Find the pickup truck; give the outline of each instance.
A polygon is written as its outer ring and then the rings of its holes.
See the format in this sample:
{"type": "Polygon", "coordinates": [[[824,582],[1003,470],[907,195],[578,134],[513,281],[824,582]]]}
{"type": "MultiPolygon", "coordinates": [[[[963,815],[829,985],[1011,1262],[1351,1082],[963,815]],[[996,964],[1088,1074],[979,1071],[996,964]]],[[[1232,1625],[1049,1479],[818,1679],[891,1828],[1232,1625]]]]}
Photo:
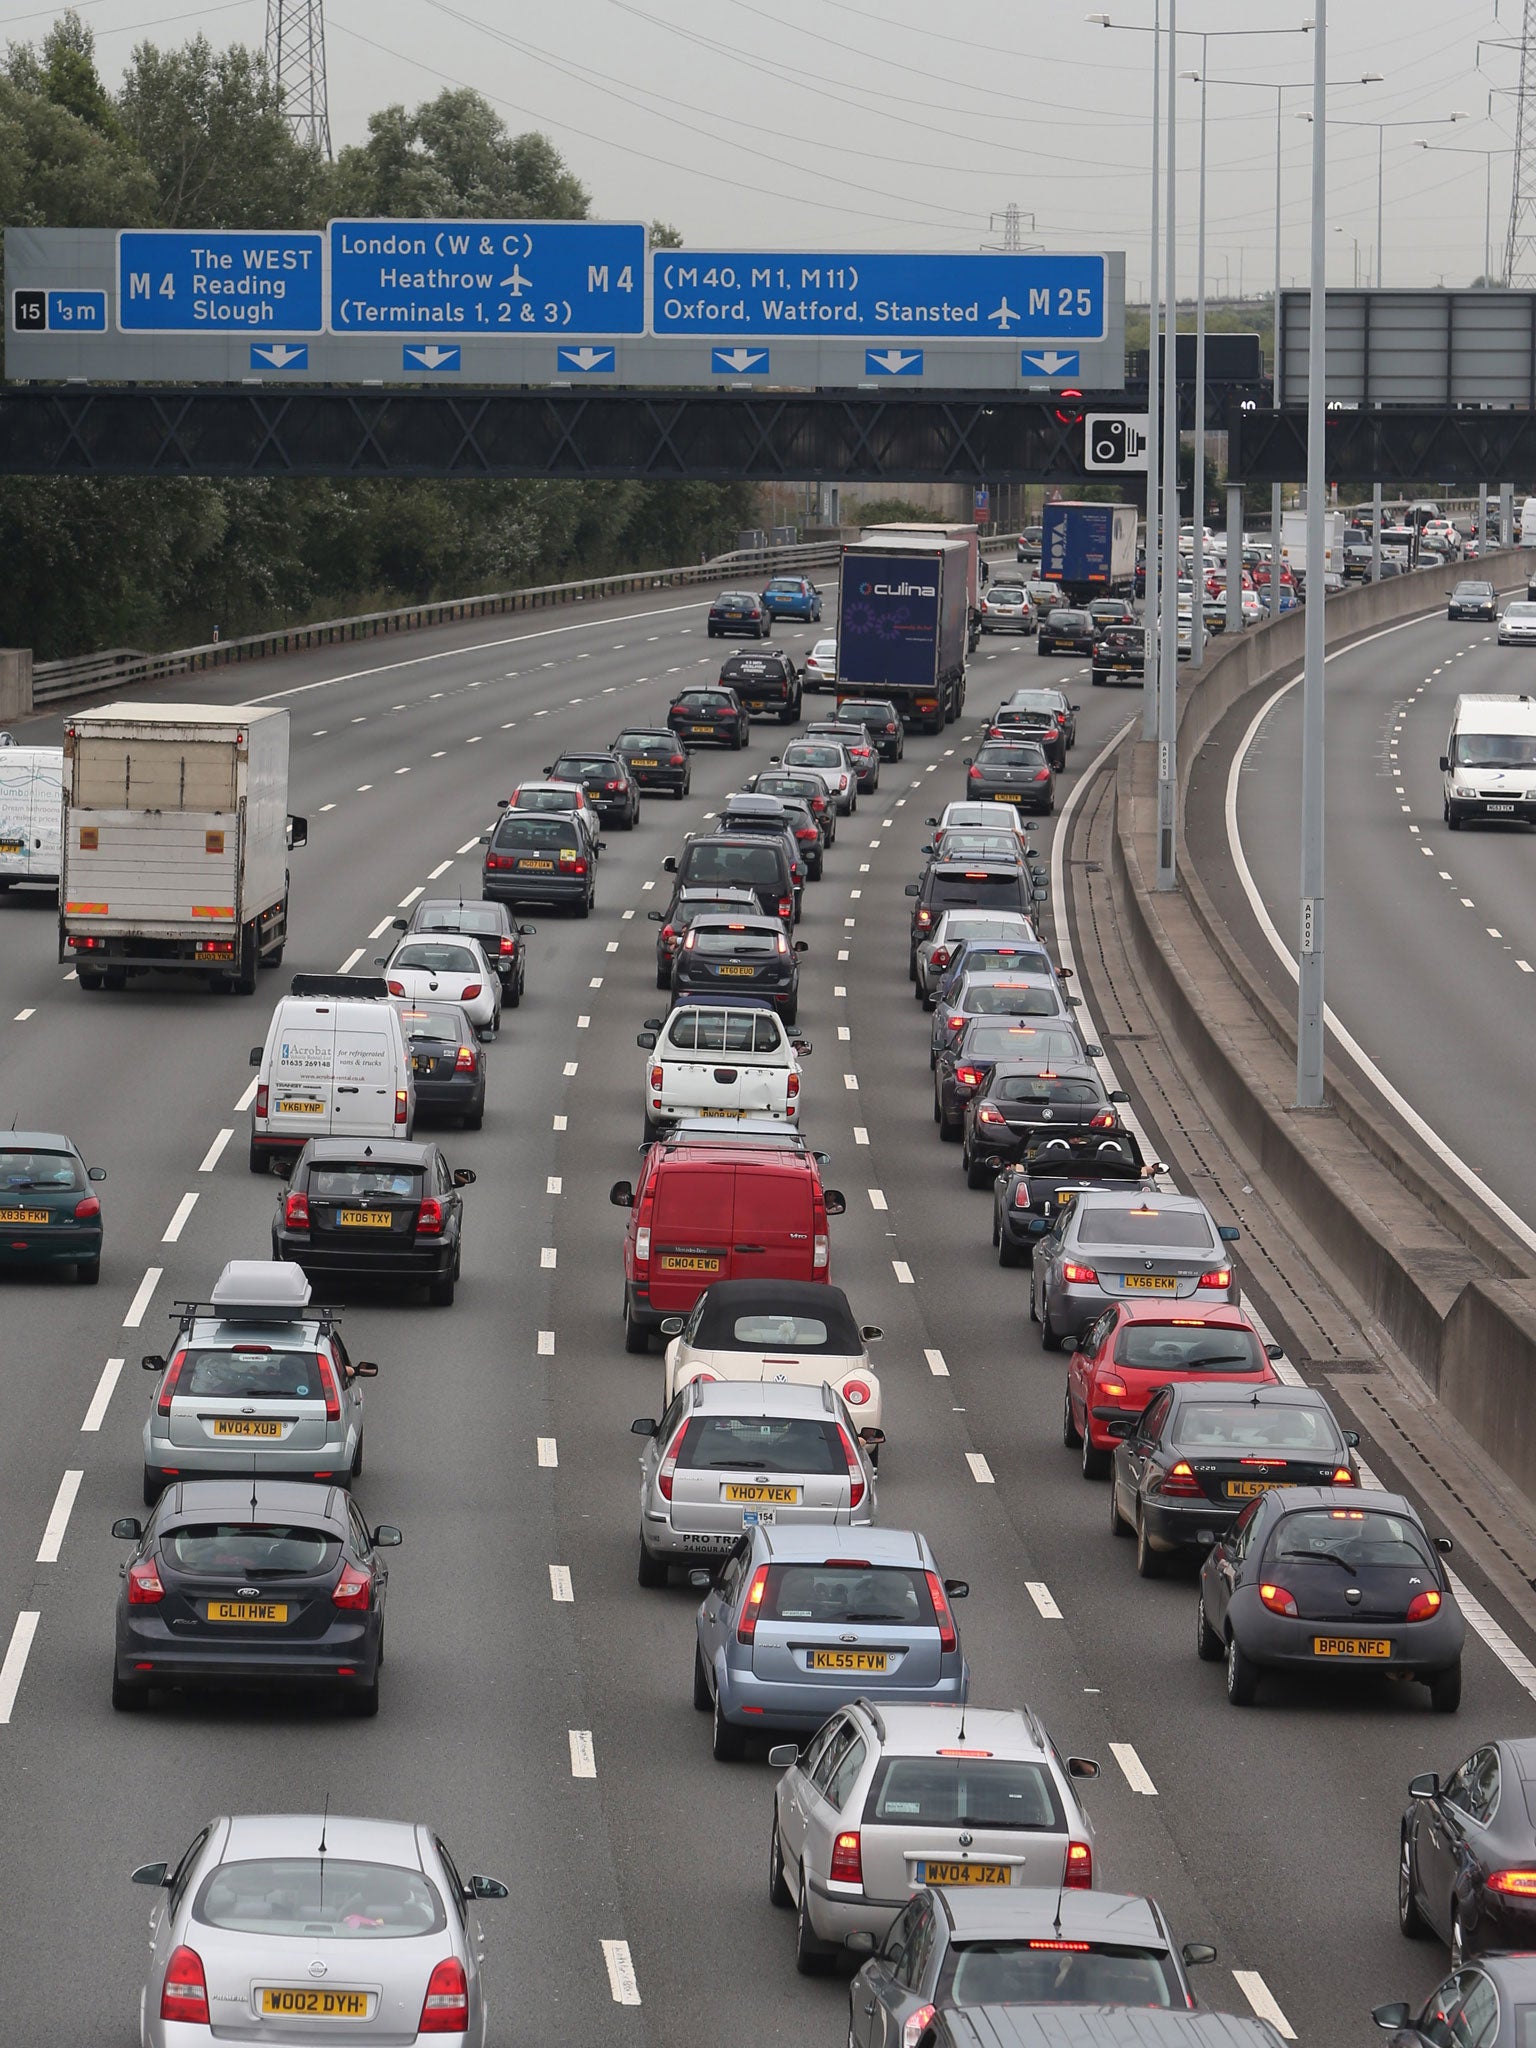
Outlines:
{"type": "Polygon", "coordinates": [[[732,1122],[745,1118],[770,1118],[794,1125],[798,1115],[801,1074],[798,1059],[812,1050],[805,1039],[791,1036],[769,1004],[755,997],[711,997],[701,1000],[681,999],[666,1019],[648,1019],[636,1042],[651,1055],[646,1074],[644,1138],[653,1143],[683,1119],[706,1118],[732,1122]]]}

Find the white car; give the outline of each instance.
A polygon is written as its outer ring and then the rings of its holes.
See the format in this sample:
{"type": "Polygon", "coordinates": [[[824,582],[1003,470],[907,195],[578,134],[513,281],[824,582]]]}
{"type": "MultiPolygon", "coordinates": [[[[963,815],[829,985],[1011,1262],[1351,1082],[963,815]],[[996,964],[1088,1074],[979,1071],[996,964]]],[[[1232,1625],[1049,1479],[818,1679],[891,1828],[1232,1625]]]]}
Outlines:
{"type": "Polygon", "coordinates": [[[533,811],[573,812],[586,835],[593,857],[601,850],[600,821],[582,786],[561,780],[532,780],[518,784],[510,798],[498,800],[498,810],[511,809],[533,811]]]}
{"type": "Polygon", "coordinates": [[[1459,559],[1463,553],[1464,543],[1463,537],[1447,518],[1428,520],[1422,530],[1421,539],[1434,547],[1451,559],[1459,559]]]}
{"type": "Polygon", "coordinates": [[[775,764],[787,770],[817,774],[822,779],[839,815],[851,815],[857,806],[857,772],[851,756],[841,742],[826,737],[791,741],[781,755],[773,757],[775,764]]]}
{"type": "Polygon", "coordinates": [[[1039,942],[1032,922],[1017,912],[958,909],[944,911],[931,931],[921,937],[916,948],[916,998],[925,1005],[933,1002],[939,983],[950,966],[956,946],[962,939],[1007,944],[1033,945],[1039,942]]]}
{"type": "Polygon", "coordinates": [[[381,965],[390,994],[419,1004],[432,999],[459,1004],[483,1039],[500,1028],[501,987],[498,973],[488,961],[477,940],[463,934],[417,935],[406,937],[381,965]]]}
{"type": "Polygon", "coordinates": [[[932,829],[931,845],[936,848],[946,832],[958,829],[975,829],[1009,831],[1022,841],[1033,828],[1033,821],[1027,821],[1018,816],[1018,807],[1003,802],[979,800],[955,800],[947,804],[939,816],[925,821],[932,829]]]}
{"type": "Polygon", "coordinates": [[[833,1386],[861,1426],[882,1427],[883,1401],[880,1383],[870,1364],[867,1346],[883,1336],[879,1327],[857,1325],[843,1289],[827,1284],[773,1279],[718,1282],[705,1290],[689,1317],[667,1318],[661,1332],[669,1338],[664,1359],[664,1406],[670,1406],[679,1388],[696,1378],[833,1386]]]}
{"type": "Polygon", "coordinates": [[[1036,613],[1024,586],[993,582],[980,600],[981,629],[983,633],[1012,629],[1023,635],[1034,634],[1037,624],[1036,613]]]}
{"type": "Polygon", "coordinates": [[[756,1004],[682,1000],[665,1020],[649,1019],[636,1041],[651,1056],[646,1067],[644,1138],[650,1143],[684,1119],[703,1118],[730,1120],[765,1118],[796,1125],[801,1082],[799,1056],[811,1050],[804,1038],[792,1037],[770,1007],[756,1004]]]}
{"type": "Polygon", "coordinates": [[[1498,620],[1497,639],[1499,645],[1536,643],[1536,602],[1516,601],[1510,603],[1498,620]]]}
{"type": "Polygon", "coordinates": [[[819,691],[836,687],[837,641],[835,637],[818,639],[805,661],[802,676],[803,691],[819,691]]]}

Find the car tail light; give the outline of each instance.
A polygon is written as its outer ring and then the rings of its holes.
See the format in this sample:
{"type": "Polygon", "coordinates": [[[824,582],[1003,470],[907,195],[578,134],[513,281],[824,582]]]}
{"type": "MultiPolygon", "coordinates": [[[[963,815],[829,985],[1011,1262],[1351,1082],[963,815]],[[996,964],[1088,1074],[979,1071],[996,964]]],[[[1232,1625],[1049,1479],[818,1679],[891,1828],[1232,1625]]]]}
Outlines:
{"type": "Polygon", "coordinates": [[[1032,779],[1036,782],[1043,782],[1049,779],[1050,771],[1048,768],[1043,768],[1035,772],[1032,779]]]}
{"type": "Polygon", "coordinates": [[[676,1432],[661,1462],[658,1473],[658,1486],[663,1498],[670,1502],[673,1497],[674,1478],[677,1461],[691,1424],[686,1421],[676,1432]]]}
{"type": "Polygon", "coordinates": [[[514,866],[514,861],[512,856],[491,852],[486,857],[485,865],[487,870],[508,870],[514,866]]]}
{"type": "Polygon", "coordinates": [[[685,707],[679,704],[673,704],[668,715],[671,717],[681,717],[687,715],[685,707]]]}
{"type": "Polygon", "coordinates": [[[797,840],[810,841],[818,839],[820,835],[817,827],[812,823],[803,828],[797,828],[796,834],[797,840]]]}
{"type": "Polygon", "coordinates": [[[816,1233],[813,1238],[813,1270],[821,1271],[827,1269],[829,1253],[829,1241],[826,1233],[816,1233]]]}
{"type": "Polygon", "coordinates": [[[778,915],[783,919],[790,919],[793,915],[794,906],[792,897],[780,897],[778,904],[778,915]]]}
{"type": "Polygon", "coordinates": [[[797,1100],[800,1089],[800,1077],[798,1072],[791,1071],[786,1078],[786,1088],[787,1100],[792,1101],[797,1100]]]}
{"type": "Polygon", "coordinates": [[[1442,1596],[1438,1590],[1429,1589],[1416,1594],[1408,1606],[1406,1620],[1411,1621],[1432,1618],[1440,1609],[1442,1602],[1442,1596]]]}
{"type": "Polygon", "coordinates": [[[845,1402],[852,1408],[863,1407],[872,1399],[872,1390],[867,1383],[854,1377],[844,1384],[841,1391],[845,1402]]]}
{"type": "Polygon", "coordinates": [[[560,864],[563,869],[579,877],[585,876],[587,869],[587,860],[570,849],[563,849],[560,854],[560,864]]]}
{"type": "Polygon", "coordinates": [[[482,985],[478,983],[471,983],[464,986],[461,991],[460,1000],[466,1001],[476,999],[482,994],[482,985]]]}
{"type": "Polygon", "coordinates": [[[1027,1181],[1021,1180],[1015,1184],[1013,1196],[1013,1206],[1018,1209],[1027,1210],[1031,1205],[1031,1195],[1027,1181]]]}
{"type": "Polygon", "coordinates": [[[929,930],[933,922],[933,911],[928,908],[921,907],[916,911],[915,922],[917,928],[920,932],[929,930]]]}
{"type": "Polygon", "coordinates": [[[902,2036],[902,2048],[918,2048],[918,2044],[937,2012],[937,2007],[931,2003],[917,2007],[904,2024],[902,2036]]]}
{"type": "Polygon", "coordinates": [[[625,785],[622,781],[614,780],[610,780],[603,785],[604,789],[609,792],[615,792],[622,791],[625,785]]]}
{"type": "Polygon", "coordinates": [[[691,927],[687,931],[683,940],[683,950],[696,950],[697,932],[691,927]]]}
{"type": "Polygon", "coordinates": [[[173,1352],[162,1380],[157,1403],[157,1410],[160,1415],[167,1416],[171,1413],[171,1405],[181,1370],[187,1355],[185,1348],[173,1352]]]}
{"type": "Polygon", "coordinates": [[[456,1958],[450,1957],[439,1962],[431,1973],[418,2025],[418,2034],[453,2033],[467,2032],[470,2024],[467,1980],[463,1964],[456,1958]]]}
{"type": "Polygon", "coordinates": [[[1224,1290],[1231,1287],[1231,1268],[1223,1267],[1208,1271],[1200,1275],[1198,1283],[1199,1287],[1213,1290],[1218,1289],[1224,1290]]]}
{"type": "Polygon", "coordinates": [[[368,1571],[349,1562],[344,1566],[332,1596],[333,1604],[339,1608],[356,1611],[367,1611],[371,1603],[372,1574],[368,1571]]]}
{"type": "Polygon", "coordinates": [[[476,1070],[477,1054],[473,1047],[462,1045],[456,1050],[455,1071],[461,1073],[472,1073],[476,1070]]]}
{"type": "Polygon", "coordinates": [[[936,1573],[929,1571],[925,1575],[939,1633],[939,1646],[942,1654],[953,1652],[957,1647],[957,1635],[953,1616],[942,1581],[936,1573]]]}
{"type": "Polygon", "coordinates": [[[317,1354],[318,1369],[321,1389],[325,1402],[326,1421],[337,1421],[340,1415],[340,1403],[338,1385],[334,1368],[330,1360],[323,1351],[317,1354]]]}
{"type": "Polygon", "coordinates": [[[686,766],[686,757],[682,754],[678,753],[671,756],[668,764],[675,767],[686,766]]]}
{"type": "Polygon", "coordinates": [[[1348,1466],[1340,1465],[1334,1469],[1329,1483],[1336,1485],[1346,1485],[1353,1486],[1356,1482],[1355,1474],[1348,1466]]]}
{"type": "Polygon", "coordinates": [[[658,1097],[662,1088],[664,1071],[661,1065],[657,1064],[652,1066],[649,1071],[649,1083],[652,1093],[658,1097]]]}
{"type": "Polygon", "coordinates": [[[982,1076],[976,1068],[969,1066],[961,1066],[956,1069],[955,1078],[958,1085],[973,1089],[981,1085],[982,1076]]]}
{"type": "Polygon", "coordinates": [[[949,965],[950,955],[948,948],[940,946],[932,949],[929,958],[929,968],[943,969],[949,965]]]}
{"type": "Polygon", "coordinates": [[[983,776],[983,771],[979,766],[972,765],[968,772],[968,780],[981,780],[983,776]]]}
{"type": "Polygon", "coordinates": [[[409,1120],[409,1101],[408,1090],[398,1088],[395,1092],[395,1102],[394,1123],[399,1126],[407,1125],[409,1120]]]}
{"type": "Polygon", "coordinates": [[[386,984],[390,994],[397,997],[402,997],[406,994],[403,983],[393,979],[389,979],[386,984]]]}
{"type": "Polygon", "coordinates": [[[866,1488],[858,1453],[846,1430],[838,1423],[838,1433],[847,1467],[850,1492],[849,1500],[850,1508],[856,1508],[863,1500],[866,1488]]]}
{"type": "Polygon", "coordinates": [[[946,1028],[952,1033],[961,1030],[969,1020],[967,1013],[953,1013],[946,1019],[946,1028]]]}
{"type": "Polygon", "coordinates": [[[1259,1591],[1262,1604],[1273,1613],[1294,1618],[1299,1613],[1294,1596],[1282,1586],[1267,1582],[1260,1585],[1259,1591]]]}
{"type": "Polygon", "coordinates": [[[1067,717],[1066,711],[1059,711],[1055,714],[1058,725],[1065,725],[1067,717]]]}
{"type": "Polygon", "coordinates": [[[288,1193],[284,1202],[284,1228],[289,1229],[310,1229],[310,1218],[306,1193],[298,1191],[288,1193]]]}
{"type": "Polygon", "coordinates": [[[201,1958],[195,1950],[181,1944],[171,1955],[163,1982],[160,2012],[161,2020],[210,2026],[206,1981],[201,1958]]]}
{"type": "Polygon", "coordinates": [[[1089,1266],[1081,1265],[1069,1260],[1063,1264],[1063,1279],[1065,1284],[1098,1285],[1097,1270],[1089,1266]]]}
{"type": "Polygon", "coordinates": [[[164,1598],[164,1589],[154,1561],[146,1558],[133,1563],[127,1570],[128,1603],[132,1605],[157,1604],[164,1598]]]}
{"type": "Polygon", "coordinates": [[[1127,1385],[1118,1378],[1109,1377],[1099,1381],[1096,1392],[1107,1398],[1123,1399],[1127,1396],[1127,1385]]]}
{"type": "Polygon", "coordinates": [[[499,953],[503,958],[515,954],[516,944],[514,937],[503,935],[499,943],[499,953]]]}
{"type": "Polygon", "coordinates": [[[416,1235],[441,1235],[443,1228],[443,1215],[441,1205],[437,1198],[428,1196],[420,1202],[415,1222],[416,1235]]]}
{"type": "Polygon", "coordinates": [[[813,812],[825,813],[827,800],[824,796],[813,796],[811,800],[811,808],[813,812]]]}
{"type": "Polygon", "coordinates": [[[669,954],[675,951],[677,946],[677,932],[672,925],[668,924],[663,926],[659,936],[664,950],[669,954]]]}
{"type": "Polygon", "coordinates": [[[828,1875],[831,1882],[862,1886],[861,1840],[859,1830],[838,1832],[832,1847],[828,1875]]]}
{"type": "Polygon", "coordinates": [[[101,1209],[99,1198],[88,1194],[77,1203],[73,1213],[76,1221],[85,1221],[100,1215],[101,1209]]]}
{"type": "Polygon", "coordinates": [[[1187,1461],[1181,1459],[1175,1463],[1164,1477],[1160,1490],[1166,1495],[1189,1498],[1200,1496],[1202,1491],[1200,1485],[1187,1461]]]}
{"type": "Polygon", "coordinates": [[[651,1231],[649,1225],[641,1225],[636,1229],[635,1244],[635,1258],[637,1263],[642,1264],[648,1262],[651,1252],[651,1231]]]}
{"type": "Polygon", "coordinates": [[[988,1127],[1001,1127],[1006,1125],[1007,1120],[1003,1113],[990,1105],[984,1103],[977,1111],[977,1122],[988,1127]]]}
{"type": "Polygon", "coordinates": [[[1487,1888],[1504,1894],[1522,1897],[1536,1897],[1536,1870],[1524,1869],[1502,1869],[1492,1873],[1484,1880],[1487,1888]]]}
{"type": "Polygon", "coordinates": [[[1070,1841],[1067,1848],[1064,1882],[1064,1887],[1070,1889],[1091,1889],[1093,1880],[1093,1858],[1091,1846],[1086,1842],[1070,1841]]]}
{"type": "Polygon", "coordinates": [[[1089,1128],[1094,1129],[1109,1129],[1115,1126],[1117,1119],[1114,1112],[1110,1110],[1105,1110],[1097,1113],[1090,1119],[1089,1128]]]}
{"type": "Polygon", "coordinates": [[[747,1591],[737,1629],[737,1641],[746,1645],[752,1644],[770,1567],[762,1563],[756,1569],[747,1591]]]}

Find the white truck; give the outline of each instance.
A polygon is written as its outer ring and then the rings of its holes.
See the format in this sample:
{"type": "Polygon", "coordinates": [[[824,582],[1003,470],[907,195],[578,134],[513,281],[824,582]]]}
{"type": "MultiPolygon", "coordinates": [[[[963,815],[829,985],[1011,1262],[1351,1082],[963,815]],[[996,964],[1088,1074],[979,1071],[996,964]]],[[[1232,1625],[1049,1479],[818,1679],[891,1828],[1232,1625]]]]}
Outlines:
{"type": "Polygon", "coordinates": [[[307,823],[288,814],[289,715],[280,708],[121,702],[72,716],[65,737],[59,958],[74,962],[82,989],[122,988],[130,974],[187,970],[239,994],[255,993],[258,968],[280,963],[288,931],[288,848],[306,843],[307,823]]]}
{"type": "MultiPolygon", "coordinates": [[[[1308,574],[1306,529],[1308,514],[1304,511],[1283,512],[1281,537],[1282,559],[1288,563],[1294,575],[1304,577],[1308,574]]],[[[1342,514],[1328,512],[1323,515],[1324,547],[1323,573],[1343,573],[1343,538],[1345,522],[1342,514]]]]}
{"type": "Polygon", "coordinates": [[[61,747],[0,746],[0,893],[19,883],[44,883],[56,888],[60,873],[63,755],[61,747]]]}

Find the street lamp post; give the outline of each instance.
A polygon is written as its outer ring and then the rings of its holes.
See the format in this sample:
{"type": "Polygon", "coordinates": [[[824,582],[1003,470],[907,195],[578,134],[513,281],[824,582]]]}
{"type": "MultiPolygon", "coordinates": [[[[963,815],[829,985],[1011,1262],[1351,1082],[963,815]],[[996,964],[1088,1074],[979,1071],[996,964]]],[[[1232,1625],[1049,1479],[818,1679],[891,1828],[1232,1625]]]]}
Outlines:
{"type": "Polygon", "coordinates": [[[1178,639],[1177,601],[1179,518],[1178,467],[1179,444],[1176,363],[1177,72],[1175,63],[1178,0],[1169,0],[1168,103],[1167,107],[1166,288],[1171,362],[1164,380],[1162,573],[1159,592],[1160,686],[1158,705],[1158,827],[1155,887],[1162,892],[1176,885],[1176,746],[1178,639]]]}
{"type": "MultiPolygon", "coordinates": [[[[1326,402],[1325,355],[1326,283],[1326,0],[1316,0],[1314,63],[1308,380],[1306,541],[1310,583],[1304,623],[1300,893],[1297,1059],[1297,1107],[1321,1108],[1324,1097],[1324,910],[1325,888],[1324,831],[1325,596],[1323,586],[1326,402]]],[[[1271,559],[1271,594],[1278,603],[1278,535],[1271,559]]]]}
{"type": "MultiPolygon", "coordinates": [[[[1379,290],[1384,284],[1383,208],[1384,192],[1384,135],[1387,128],[1420,127],[1428,125],[1450,125],[1474,118],[1466,111],[1455,111],[1444,117],[1433,117],[1427,121],[1420,119],[1405,119],[1382,122],[1351,120],[1335,120],[1329,125],[1369,129],[1375,129],[1378,135],[1378,165],[1376,286],[1379,290]]],[[[1309,122],[1314,119],[1313,114],[1304,113],[1296,117],[1309,122]]]]}
{"type": "Polygon", "coordinates": [[[1484,158],[1485,166],[1485,237],[1484,262],[1482,276],[1485,287],[1489,284],[1491,275],[1491,165],[1494,157],[1512,156],[1512,149],[1481,150],[1469,147],[1437,144],[1424,138],[1417,138],[1417,147],[1436,154],[1462,154],[1484,158]]]}

